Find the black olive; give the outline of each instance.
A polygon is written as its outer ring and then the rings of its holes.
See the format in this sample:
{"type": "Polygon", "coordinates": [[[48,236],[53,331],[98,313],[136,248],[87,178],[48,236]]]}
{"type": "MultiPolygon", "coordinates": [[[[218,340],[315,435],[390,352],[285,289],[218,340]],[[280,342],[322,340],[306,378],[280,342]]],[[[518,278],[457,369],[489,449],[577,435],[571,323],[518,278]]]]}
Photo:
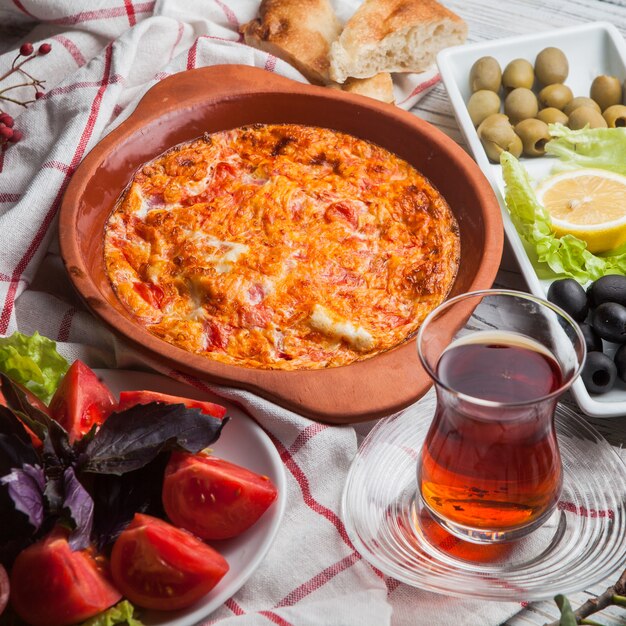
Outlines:
{"type": "Polygon", "coordinates": [[[602,339],[598,335],[590,324],[584,323],[580,323],[579,326],[584,337],[587,350],[587,352],[598,351],[602,352],[603,346],[602,339]]]}
{"type": "Polygon", "coordinates": [[[591,319],[591,324],[596,332],[601,338],[611,342],[620,343],[626,342],[626,307],[620,304],[612,302],[605,302],[596,307],[593,311],[591,319]]]}
{"type": "Polygon", "coordinates": [[[614,356],[614,362],[616,366],[617,372],[617,376],[624,382],[626,382],[626,344],[623,344],[616,352],[614,356]]]}
{"type": "Polygon", "coordinates": [[[620,275],[607,275],[598,279],[591,284],[587,291],[589,298],[589,302],[590,306],[594,307],[606,302],[615,302],[626,306],[626,276],[620,275]]]}
{"type": "Polygon", "coordinates": [[[554,281],[549,287],[547,295],[547,299],[567,312],[575,320],[581,322],[585,320],[588,312],[587,294],[581,285],[576,280],[569,278],[554,281]]]}
{"type": "Polygon", "coordinates": [[[617,375],[617,367],[610,357],[601,352],[594,351],[587,354],[581,373],[581,377],[586,388],[591,393],[604,393],[610,390],[614,385],[617,375]]]}

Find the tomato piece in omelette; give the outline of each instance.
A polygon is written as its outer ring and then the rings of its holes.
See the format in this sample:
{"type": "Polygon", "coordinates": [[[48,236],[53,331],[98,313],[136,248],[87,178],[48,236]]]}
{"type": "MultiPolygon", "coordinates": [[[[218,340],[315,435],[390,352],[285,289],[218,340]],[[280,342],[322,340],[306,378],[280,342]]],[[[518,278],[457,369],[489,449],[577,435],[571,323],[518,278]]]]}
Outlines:
{"type": "Polygon", "coordinates": [[[255,125],[210,134],[177,146],[139,168],[113,210],[105,229],[105,259],[108,276],[118,297],[137,322],[154,335],[189,352],[232,365],[289,370],[342,366],[383,352],[411,338],[427,314],[447,296],[457,273],[460,251],[459,227],[448,204],[432,184],[409,163],[375,144],[338,131],[293,124],[255,125]]]}

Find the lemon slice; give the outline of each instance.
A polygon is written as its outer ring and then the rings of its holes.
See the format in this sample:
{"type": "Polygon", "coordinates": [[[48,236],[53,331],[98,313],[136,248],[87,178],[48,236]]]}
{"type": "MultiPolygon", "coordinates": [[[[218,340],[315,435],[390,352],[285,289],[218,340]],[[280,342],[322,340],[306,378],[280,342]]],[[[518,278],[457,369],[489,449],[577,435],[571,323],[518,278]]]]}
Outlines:
{"type": "Polygon", "coordinates": [[[593,253],[611,250],[626,242],[626,176],[605,170],[585,168],[561,173],[544,180],[536,189],[537,199],[549,213],[555,234],[560,237],[566,234],[571,234],[587,242],[588,250],[593,253]]]}

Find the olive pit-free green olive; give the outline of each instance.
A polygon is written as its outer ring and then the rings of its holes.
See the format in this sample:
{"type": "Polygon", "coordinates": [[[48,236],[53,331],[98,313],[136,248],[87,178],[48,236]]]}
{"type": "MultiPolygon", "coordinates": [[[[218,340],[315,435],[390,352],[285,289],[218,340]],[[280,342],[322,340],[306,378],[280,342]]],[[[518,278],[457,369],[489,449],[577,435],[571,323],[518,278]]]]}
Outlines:
{"type": "Polygon", "coordinates": [[[532,64],[525,59],[515,59],[507,64],[502,75],[502,85],[509,91],[518,88],[532,89],[534,81],[534,72],[532,64]]]}
{"type": "Polygon", "coordinates": [[[595,78],[592,83],[590,89],[590,96],[599,106],[602,112],[612,105],[621,104],[622,100],[622,85],[618,78],[614,76],[600,75],[595,78]]]}
{"type": "Polygon", "coordinates": [[[567,125],[568,121],[568,116],[562,111],[556,108],[552,107],[548,107],[539,111],[536,118],[547,124],[556,123],[567,125]]]}
{"type": "Polygon", "coordinates": [[[470,86],[472,93],[481,90],[488,90],[498,92],[501,85],[502,72],[498,62],[494,57],[486,56],[478,59],[472,66],[470,73],[470,86]]]}
{"type": "Polygon", "coordinates": [[[570,116],[573,111],[578,108],[582,107],[586,107],[591,108],[601,114],[600,106],[592,99],[584,96],[579,96],[574,98],[564,107],[563,111],[566,115],[570,116]]]}
{"type": "Polygon", "coordinates": [[[601,113],[588,106],[577,107],[569,116],[568,123],[569,128],[573,130],[578,130],[583,128],[588,125],[591,128],[607,128],[607,123],[601,113]]]}
{"type": "Polygon", "coordinates": [[[521,139],[523,146],[523,151],[526,156],[533,157],[541,156],[545,154],[545,145],[551,138],[549,133],[547,124],[539,119],[529,118],[518,123],[514,128],[515,132],[521,139]]]}
{"type": "Polygon", "coordinates": [[[603,116],[609,128],[613,128],[626,127],[626,106],[621,104],[617,104],[607,108],[603,113],[603,116]]]}
{"type": "Polygon", "coordinates": [[[567,78],[569,71],[569,66],[567,58],[563,52],[559,49],[554,47],[547,47],[540,52],[536,57],[534,66],[535,74],[539,82],[544,85],[549,85],[555,83],[563,83],[567,78]]]}
{"type": "Polygon", "coordinates": [[[506,98],[504,104],[504,112],[509,118],[512,124],[516,124],[524,119],[536,117],[538,110],[538,102],[536,96],[530,89],[519,87],[510,92],[506,98]]]}
{"type": "Polygon", "coordinates": [[[574,97],[571,89],[567,86],[561,83],[554,83],[545,87],[539,92],[538,97],[539,101],[543,107],[552,107],[562,111],[564,108],[574,97]]]}
{"type": "Polygon", "coordinates": [[[483,89],[473,93],[468,102],[467,106],[470,117],[475,127],[476,127],[488,116],[499,112],[501,104],[501,100],[497,93],[492,91],[483,89]]]}
{"type": "Polygon", "coordinates": [[[517,157],[521,155],[523,147],[520,139],[516,134],[506,115],[497,113],[485,118],[478,128],[478,135],[486,152],[489,159],[495,162],[499,162],[501,152],[508,151],[512,154],[517,157]]]}

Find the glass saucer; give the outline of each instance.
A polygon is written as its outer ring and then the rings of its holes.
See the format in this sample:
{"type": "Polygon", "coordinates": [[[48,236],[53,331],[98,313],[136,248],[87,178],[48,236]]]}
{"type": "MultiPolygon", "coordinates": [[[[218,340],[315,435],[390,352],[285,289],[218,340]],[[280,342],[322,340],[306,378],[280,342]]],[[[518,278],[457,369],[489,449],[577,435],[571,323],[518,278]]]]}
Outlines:
{"type": "Polygon", "coordinates": [[[363,557],[386,574],[411,586],[455,596],[511,601],[548,599],[559,593],[569,593],[583,589],[612,574],[626,562],[626,467],[614,449],[587,422],[565,406],[558,405],[556,415],[557,434],[564,467],[564,485],[558,508],[542,526],[528,536],[515,542],[485,545],[470,543],[457,538],[440,527],[416,502],[416,462],[435,408],[435,393],[431,391],[413,407],[379,422],[364,440],[350,468],[342,499],[342,515],[350,540],[363,557]]]}

